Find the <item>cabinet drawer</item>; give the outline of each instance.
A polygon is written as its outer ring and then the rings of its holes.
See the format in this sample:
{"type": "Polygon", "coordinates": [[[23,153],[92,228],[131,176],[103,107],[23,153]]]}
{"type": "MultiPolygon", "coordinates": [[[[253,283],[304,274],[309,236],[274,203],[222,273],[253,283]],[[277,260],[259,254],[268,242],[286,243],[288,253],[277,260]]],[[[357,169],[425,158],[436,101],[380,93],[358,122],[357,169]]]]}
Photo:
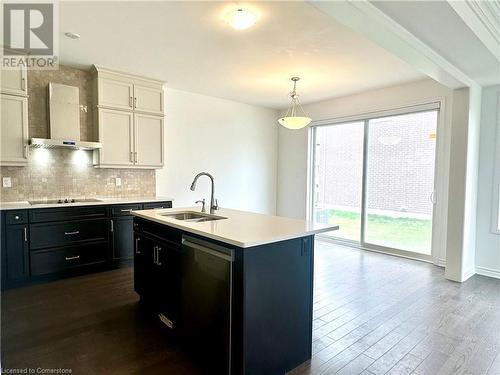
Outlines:
{"type": "Polygon", "coordinates": [[[141,204],[126,204],[122,205],[115,205],[111,207],[111,215],[114,216],[119,216],[130,215],[132,210],[139,210],[143,207],[142,206],[141,204]]]}
{"type": "Polygon", "coordinates": [[[7,225],[16,224],[24,224],[28,222],[28,214],[27,210],[17,210],[15,211],[10,211],[6,212],[5,217],[6,223],[7,225]]]}
{"type": "Polygon", "coordinates": [[[39,209],[29,210],[30,223],[56,221],[61,221],[83,219],[98,218],[107,216],[107,206],[92,206],[90,207],[78,207],[52,208],[39,209]]]}
{"type": "Polygon", "coordinates": [[[31,275],[35,276],[54,273],[82,266],[103,263],[106,261],[106,255],[107,243],[102,243],[100,244],[84,245],[40,251],[31,252],[31,275]]]}
{"type": "Polygon", "coordinates": [[[86,242],[107,241],[108,237],[108,219],[97,219],[95,220],[84,220],[59,223],[41,224],[30,225],[30,246],[31,250],[45,248],[62,246],[86,242]]]}
{"type": "Polygon", "coordinates": [[[170,201],[166,201],[164,202],[160,202],[144,203],[144,209],[154,209],[171,208],[172,206],[172,202],[170,201]]]}

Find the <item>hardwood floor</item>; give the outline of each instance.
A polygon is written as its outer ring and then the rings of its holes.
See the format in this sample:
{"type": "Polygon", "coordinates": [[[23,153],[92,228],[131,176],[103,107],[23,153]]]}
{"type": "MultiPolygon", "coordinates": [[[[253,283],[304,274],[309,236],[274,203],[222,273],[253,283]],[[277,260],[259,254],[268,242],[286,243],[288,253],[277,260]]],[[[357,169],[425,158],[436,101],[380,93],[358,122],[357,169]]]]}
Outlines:
{"type": "MultiPolygon", "coordinates": [[[[500,281],[476,275],[463,285],[444,280],[442,269],[428,264],[380,254],[364,252],[316,241],[313,349],[313,359],[294,370],[293,374],[443,374],[500,374],[500,281]]],[[[132,269],[120,269],[41,285],[2,292],[2,367],[7,368],[71,368],[74,374],[157,374],[200,374],[199,369],[180,349],[174,340],[139,308],[137,295],[133,292],[132,269]]]]}

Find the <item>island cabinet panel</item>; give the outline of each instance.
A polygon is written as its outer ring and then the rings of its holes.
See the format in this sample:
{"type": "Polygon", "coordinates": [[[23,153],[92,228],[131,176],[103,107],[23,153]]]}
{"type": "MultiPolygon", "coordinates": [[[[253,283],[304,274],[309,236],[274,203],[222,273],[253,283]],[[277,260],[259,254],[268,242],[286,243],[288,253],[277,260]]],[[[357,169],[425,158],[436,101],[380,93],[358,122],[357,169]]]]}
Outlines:
{"type": "Polygon", "coordinates": [[[313,253],[313,236],[296,239],[245,249],[243,256],[244,269],[243,332],[244,361],[243,365],[245,374],[282,374],[291,370],[311,357],[312,333],[313,253]]]}
{"type": "MultiPolygon", "coordinates": [[[[134,234],[134,242],[135,246],[134,255],[134,289],[141,296],[141,300],[158,316],[168,328],[175,329],[179,326],[180,295],[181,281],[181,259],[180,242],[173,241],[169,238],[161,237],[157,235],[151,235],[154,231],[154,227],[146,226],[150,231],[149,235],[144,231],[138,231],[144,227],[138,225],[133,227],[137,230],[134,234]]],[[[167,232],[171,234],[174,232],[167,232]]]]}

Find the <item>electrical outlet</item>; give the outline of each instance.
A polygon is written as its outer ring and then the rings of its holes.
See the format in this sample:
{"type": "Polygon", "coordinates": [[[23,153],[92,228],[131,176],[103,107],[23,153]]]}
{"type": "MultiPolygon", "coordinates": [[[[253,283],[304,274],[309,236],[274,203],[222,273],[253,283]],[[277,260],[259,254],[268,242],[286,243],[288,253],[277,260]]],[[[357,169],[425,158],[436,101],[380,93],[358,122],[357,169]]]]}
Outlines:
{"type": "Polygon", "coordinates": [[[115,185],[117,186],[121,186],[122,184],[121,178],[117,177],[116,179],[115,177],[115,185]]]}
{"type": "Polygon", "coordinates": [[[12,186],[11,178],[9,177],[3,177],[2,179],[2,183],[4,188],[11,188],[12,186]]]}

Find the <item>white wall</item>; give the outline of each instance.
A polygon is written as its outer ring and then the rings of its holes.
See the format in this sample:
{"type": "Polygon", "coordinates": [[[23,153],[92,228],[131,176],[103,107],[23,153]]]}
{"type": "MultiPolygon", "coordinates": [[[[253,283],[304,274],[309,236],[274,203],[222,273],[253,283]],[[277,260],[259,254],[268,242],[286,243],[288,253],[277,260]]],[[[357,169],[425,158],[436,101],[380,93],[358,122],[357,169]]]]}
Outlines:
{"type": "Polygon", "coordinates": [[[221,207],[233,208],[274,214],[276,209],[277,139],[277,111],[207,96],[167,88],[165,102],[166,115],[165,120],[165,167],[156,173],[157,195],[174,197],[174,207],[193,206],[196,200],[206,198],[208,206],[210,194],[209,178],[200,177],[195,193],[189,190],[193,178],[198,172],[206,171],[214,175],[217,198],[221,207]]]}
{"type": "MultiPolygon", "coordinates": [[[[449,137],[452,125],[453,91],[431,79],[426,79],[418,81],[379,89],[339,98],[303,105],[305,112],[316,121],[360,115],[373,112],[382,111],[440,100],[444,102],[442,131],[439,135],[438,142],[439,151],[443,156],[437,166],[437,175],[440,181],[436,195],[439,207],[434,218],[447,229],[447,217],[446,213],[448,209],[446,198],[448,194],[449,137]]],[[[292,131],[280,127],[279,132],[278,181],[278,190],[277,211],[278,215],[300,218],[305,218],[307,198],[308,130],[292,131]]],[[[444,264],[446,256],[446,229],[434,233],[439,251],[435,258],[436,263],[444,264]]]]}
{"type": "Polygon", "coordinates": [[[493,222],[498,214],[498,200],[500,177],[500,132],[499,109],[500,85],[483,88],[482,103],[480,144],[479,167],[477,213],[476,256],[476,273],[500,278],[500,233],[493,233],[493,222]]]}

